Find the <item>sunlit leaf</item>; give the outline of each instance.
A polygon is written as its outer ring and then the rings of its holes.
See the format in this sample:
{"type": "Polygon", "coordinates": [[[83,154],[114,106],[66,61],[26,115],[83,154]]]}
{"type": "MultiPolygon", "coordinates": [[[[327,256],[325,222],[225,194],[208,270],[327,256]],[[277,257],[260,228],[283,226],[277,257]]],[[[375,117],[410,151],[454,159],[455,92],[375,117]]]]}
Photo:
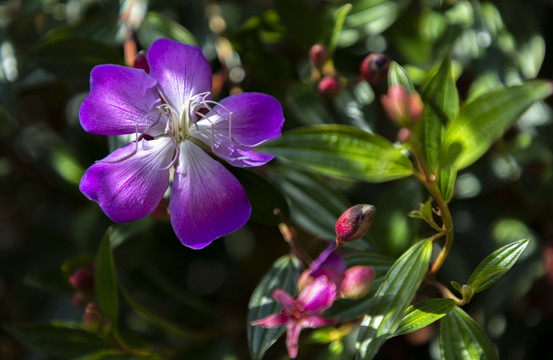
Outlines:
{"type": "Polygon", "coordinates": [[[342,28],[347,15],[350,11],[353,5],[350,4],[345,4],[335,10],[333,9],[328,17],[332,20],[330,28],[331,30],[328,41],[328,50],[331,55],[333,54],[335,50],[338,43],[339,35],[342,28]]]}
{"type": "Polygon", "coordinates": [[[248,307],[248,324],[247,333],[251,357],[255,360],[261,359],[266,351],[285,331],[285,327],[267,328],[251,325],[251,322],[265,317],[270,314],[280,311],[281,306],[273,300],[272,295],[273,291],[278,288],[283,289],[287,292],[292,295],[296,294],[296,283],[300,273],[300,265],[298,260],[289,256],[283,256],[276,261],[268,272],[263,278],[252,294],[248,307]]]}
{"type": "Polygon", "coordinates": [[[470,165],[481,157],[490,147],[520,116],[527,108],[535,102],[545,98],[553,93],[553,87],[549,81],[533,80],[523,84],[499,89],[477,99],[462,108],[458,116],[447,126],[441,150],[440,163],[444,166],[450,166],[456,169],[461,169],[470,165]]]}
{"type": "Polygon", "coordinates": [[[413,92],[415,90],[413,82],[403,67],[393,60],[390,64],[388,72],[388,86],[390,87],[396,85],[401,85],[406,88],[409,92],[413,92]]]}
{"type": "Polygon", "coordinates": [[[452,198],[454,194],[454,190],[457,177],[457,170],[451,167],[443,169],[440,169],[439,176],[439,183],[438,183],[443,199],[448,203],[452,198]]]}
{"type": "Polygon", "coordinates": [[[39,352],[62,358],[74,358],[103,350],[115,349],[113,344],[107,340],[86,331],[79,329],[55,325],[45,324],[35,324],[31,325],[22,325],[5,327],[5,329],[25,345],[39,352]]]}
{"type": "Polygon", "coordinates": [[[453,299],[445,298],[439,299],[429,299],[418,302],[416,304],[409,306],[404,315],[398,328],[392,336],[397,336],[407,334],[423,328],[429,325],[447,315],[448,312],[455,307],[455,302],[453,299]]]}
{"type": "Polygon", "coordinates": [[[379,349],[389,336],[397,330],[405,311],[415,294],[427,271],[432,251],[432,242],[424,240],[418,242],[410,248],[397,260],[389,271],[384,282],[379,288],[369,305],[358,335],[356,346],[359,358],[366,360],[374,357],[379,349]]]}
{"type": "Polygon", "coordinates": [[[346,19],[344,28],[349,29],[355,29],[359,34],[360,39],[364,39],[368,36],[378,34],[382,32],[392,25],[397,19],[410,2],[409,0],[364,0],[353,2],[353,7],[346,19]]]}
{"type": "Polygon", "coordinates": [[[473,272],[467,284],[472,288],[473,295],[487,288],[498,280],[513,266],[528,244],[531,239],[523,239],[505,246],[497,250],[484,259],[473,272]]]}
{"type": "Polygon", "coordinates": [[[499,358],[491,342],[483,330],[474,321],[471,317],[458,307],[455,307],[440,321],[440,344],[442,359],[453,360],[473,360],[477,359],[482,360],[493,360],[499,358]]]}
{"type": "Polygon", "coordinates": [[[95,294],[100,308],[104,316],[110,319],[115,329],[117,328],[118,314],[118,303],[117,284],[114,264],[110,241],[110,235],[111,229],[108,230],[101,241],[96,257],[94,278],[95,290],[95,294]]]}
{"type": "Polygon", "coordinates": [[[412,165],[403,152],[402,148],[395,146],[383,137],[352,127],[341,125],[322,125],[300,128],[289,132],[265,145],[261,146],[261,151],[275,154],[300,165],[308,167],[325,175],[361,181],[378,182],[393,180],[408,176],[412,173],[412,165]]]}

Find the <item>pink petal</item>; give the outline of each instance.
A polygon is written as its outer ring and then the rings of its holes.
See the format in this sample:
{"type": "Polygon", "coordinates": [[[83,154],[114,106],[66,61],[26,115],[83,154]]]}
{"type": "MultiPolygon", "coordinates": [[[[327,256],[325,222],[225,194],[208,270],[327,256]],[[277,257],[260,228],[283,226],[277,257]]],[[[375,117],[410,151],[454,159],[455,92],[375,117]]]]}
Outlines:
{"type": "Polygon", "coordinates": [[[199,47],[189,45],[167,39],[158,39],[150,47],[147,53],[147,57],[150,70],[150,75],[157,80],[160,89],[167,102],[180,114],[184,111],[184,107],[189,105],[188,101],[195,95],[211,91],[212,79],[210,66],[199,47]]]}
{"type": "Polygon", "coordinates": [[[291,309],[297,302],[294,298],[291,297],[288,293],[283,290],[279,289],[277,289],[273,291],[272,297],[287,310],[291,309]]]}
{"type": "Polygon", "coordinates": [[[257,326],[261,326],[267,328],[271,328],[281,326],[286,324],[288,320],[288,317],[285,312],[280,312],[282,313],[268,315],[267,317],[257,320],[254,321],[250,324],[257,326]]]}
{"type": "Polygon", "coordinates": [[[106,135],[116,135],[137,133],[146,133],[152,136],[156,136],[162,134],[165,127],[165,118],[160,116],[160,111],[155,107],[161,103],[155,80],[141,69],[136,69],[115,65],[99,65],[92,69],[90,84],[91,89],[80,108],[79,114],[81,125],[87,132],[106,135]]]}
{"type": "Polygon", "coordinates": [[[308,316],[301,319],[301,326],[304,328],[314,328],[332,325],[336,324],[338,322],[338,318],[336,318],[326,319],[319,316],[314,315],[312,316],[308,316]]]}
{"type": "Polygon", "coordinates": [[[135,220],[148,215],[154,210],[163,196],[169,184],[169,170],[159,170],[170,164],[174,149],[168,137],[149,141],[143,139],[138,142],[138,150],[135,142],[116,150],[104,159],[94,164],[86,171],[81,180],[80,189],[90,200],[97,202],[108,217],[116,222],[123,222],[135,220]]]}
{"type": "Polygon", "coordinates": [[[210,244],[213,240],[237,230],[245,224],[249,218],[251,212],[251,208],[244,189],[235,177],[221,164],[214,160],[201,149],[190,141],[185,141],[181,144],[179,160],[173,184],[169,207],[173,229],[183,244],[194,249],[200,249],[210,244]]]}
{"type": "Polygon", "coordinates": [[[296,322],[289,322],[287,326],[287,333],[286,344],[288,352],[290,358],[296,358],[298,351],[298,341],[302,326],[296,322]]]}
{"type": "Polygon", "coordinates": [[[304,306],[305,311],[315,314],[320,314],[331,306],[335,300],[337,295],[336,285],[325,276],[321,276],[316,278],[315,278],[313,282],[305,286],[302,292],[299,294],[298,299],[304,306]]]}
{"type": "Polygon", "coordinates": [[[205,119],[198,121],[197,126],[191,128],[192,136],[196,137],[205,143],[211,146],[214,152],[233,166],[242,167],[258,166],[267,163],[275,156],[269,154],[265,154],[255,151],[255,146],[270,139],[280,136],[284,120],[281,105],[276,99],[268,95],[257,93],[244,93],[231,96],[224,99],[207,114],[205,119]]]}

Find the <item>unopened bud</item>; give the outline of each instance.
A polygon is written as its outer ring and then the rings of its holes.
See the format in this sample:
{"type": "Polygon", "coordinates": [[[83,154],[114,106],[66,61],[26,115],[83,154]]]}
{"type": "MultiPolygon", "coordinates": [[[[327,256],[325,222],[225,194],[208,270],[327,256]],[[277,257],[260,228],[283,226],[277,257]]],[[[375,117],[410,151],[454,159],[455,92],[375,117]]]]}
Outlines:
{"type": "Polygon", "coordinates": [[[410,141],[412,137],[412,133],[410,129],[404,127],[399,129],[397,136],[397,140],[401,143],[406,143],[410,141]]]}
{"type": "Polygon", "coordinates": [[[375,276],[375,272],[374,268],[366,266],[354,266],[346,270],[344,279],[342,283],[341,294],[342,297],[350,299],[357,299],[361,297],[366,294],[369,290],[374,280],[375,276]]]}
{"type": "Polygon", "coordinates": [[[387,56],[381,53],[372,53],[365,58],[362,62],[360,68],[361,77],[373,85],[375,83],[387,76],[390,60],[387,56]]]}
{"type": "Polygon", "coordinates": [[[143,70],[147,73],[149,74],[149,67],[146,56],[146,52],[142,50],[136,54],[136,56],[134,60],[134,68],[142,69],[143,70]]]}
{"type": "Polygon", "coordinates": [[[351,207],[342,214],[337,221],[335,228],[337,236],[336,241],[339,243],[343,243],[356,240],[365,235],[369,228],[372,222],[372,219],[376,209],[373,205],[365,204],[359,204],[351,207]]]}
{"type": "Polygon", "coordinates": [[[309,55],[310,59],[315,67],[319,69],[323,67],[323,66],[329,59],[329,54],[327,48],[323,45],[319,44],[315,44],[310,48],[309,55]]]}
{"type": "Polygon", "coordinates": [[[70,275],[69,280],[71,284],[76,290],[81,292],[88,293],[92,291],[94,286],[94,278],[92,273],[89,269],[83,268],[78,268],[70,275]]]}
{"type": "Polygon", "coordinates": [[[326,97],[332,97],[336,96],[339,92],[340,88],[340,86],[337,79],[333,77],[329,76],[324,76],[319,82],[317,87],[320,94],[326,97]]]}
{"type": "Polygon", "coordinates": [[[82,323],[84,328],[89,331],[94,332],[98,331],[103,321],[103,317],[102,313],[100,309],[97,304],[90,302],[86,307],[82,319],[82,323]]]}
{"type": "Polygon", "coordinates": [[[423,109],[423,104],[419,94],[416,92],[409,93],[406,88],[401,85],[393,85],[388,90],[388,94],[381,97],[382,104],[389,118],[395,123],[403,127],[409,127],[413,122],[417,122],[421,117],[423,109]]]}
{"type": "Polygon", "coordinates": [[[71,298],[71,302],[73,306],[77,308],[81,308],[85,306],[90,299],[90,296],[88,296],[80,292],[76,292],[71,298]]]}

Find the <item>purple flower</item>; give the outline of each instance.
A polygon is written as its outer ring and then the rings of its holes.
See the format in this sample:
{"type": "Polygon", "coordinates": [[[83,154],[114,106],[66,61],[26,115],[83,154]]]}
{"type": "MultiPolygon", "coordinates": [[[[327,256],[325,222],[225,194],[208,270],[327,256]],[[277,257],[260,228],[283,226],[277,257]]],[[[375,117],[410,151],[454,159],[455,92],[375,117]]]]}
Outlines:
{"type": "Polygon", "coordinates": [[[244,189],[233,175],[220,163],[212,158],[205,150],[209,150],[233,166],[246,167],[263,165],[272,159],[273,155],[255,152],[253,147],[280,135],[284,120],[281,106],[277,100],[267,95],[258,93],[246,93],[230,96],[217,103],[211,100],[212,77],[210,67],[200,48],[165,39],[154,41],[147,53],[149,73],[143,70],[114,65],[99,65],[91,71],[90,92],[80,108],[80,123],[90,133],[108,135],[136,134],[136,140],[116,150],[87,170],[81,179],[80,190],[91,200],[97,202],[108,217],[116,222],[132,221],[148,215],[154,211],[171,183],[169,207],[172,225],[178,237],[184,245],[196,249],[205,247],[214,240],[243,226],[250,216],[251,208],[244,189]]]}
{"type": "Polygon", "coordinates": [[[335,250],[335,243],[331,242],[324,251],[320,253],[318,257],[310,264],[309,268],[304,271],[300,276],[297,286],[300,291],[305,287],[316,279],[322,276],[326,277],[331,282],[335,284],[337,290],[339,291],[342,285],[346,270],[346,264],[339,254],[335,250]]]}
{"type": "Polygon", "coordinates": [[[273,298],[283,306],[283,310],[279,313],[272,314],[262,319],[254,321],[252,325],[262,326],[268,328],[276,327],[286,325],[287,333],[286,344],[290,358],[296,358],[298,350],[298,339],[302,328],[313,328],[336,324],[337,318],[327,319],[319,316],[334,303],[337,295],[337,289],[335,283],[325,276],[320,276],[303,288],[299,295],[295,299],[283,290],[278,289],[273,292],[273,298]]]}

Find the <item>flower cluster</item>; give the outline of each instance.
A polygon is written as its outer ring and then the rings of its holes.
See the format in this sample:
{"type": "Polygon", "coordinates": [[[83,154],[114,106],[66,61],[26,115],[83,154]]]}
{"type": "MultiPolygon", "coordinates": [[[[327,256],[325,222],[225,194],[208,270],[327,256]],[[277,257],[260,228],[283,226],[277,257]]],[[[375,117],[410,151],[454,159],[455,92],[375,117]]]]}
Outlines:
{"type": "Polygon", "coordinates": [[[298,339],[302,328],[313,328],[332,325],[338,322],[337,318],[326,319],[322,315],[324,311],[331,307],[338,297],[358,297],[364,295],[368,290],[374,278],[374,268],[361,266],[349,268],[346,272],[346,264],[335,249],[335,244],[331,243],[311,264],[300,276],[297,283],[299,293],[297,297],[293,297],[281,289],[276,289],[273,293],[273,297],[283,308],[281,312],[269,315],[264,318],[255,321],[251,324],[268,328],[286,326],[287,332],[286,344],[290,358],[296,358],[298,351],[298,339]]]}
{"type": "Polygon", "coordinates": [[[243,187],[224,165],[210,156],[208,150],[234,167],[247,167],[263,165],[272,159],[272,155],[256,152],[254,148],[265,141],[280,136],[284,120],[280,103],[271,96],[258,93],[246,93],[230,96],[217,103],[211,99],[212,77],[210,67],[200,48],[161,38],[153,43],[147,53],[147,66],[132,68],[115,65],[101,65],[94,68],[91,73],[90,92],[80,108],[80,122],[85,130],[93,134],[112,135],[135,134],[136,140],[118,149],[89,168],[82,177],[80,189],[91,200],[97,202],[108,217],[116,222],[132,221],[151,214],[156,208],[171,183],[169,211],[175,233],[184,245],[196,249],[204,248],[214,240],[243,226],[250,217],[251,207],[243,187]]]}

